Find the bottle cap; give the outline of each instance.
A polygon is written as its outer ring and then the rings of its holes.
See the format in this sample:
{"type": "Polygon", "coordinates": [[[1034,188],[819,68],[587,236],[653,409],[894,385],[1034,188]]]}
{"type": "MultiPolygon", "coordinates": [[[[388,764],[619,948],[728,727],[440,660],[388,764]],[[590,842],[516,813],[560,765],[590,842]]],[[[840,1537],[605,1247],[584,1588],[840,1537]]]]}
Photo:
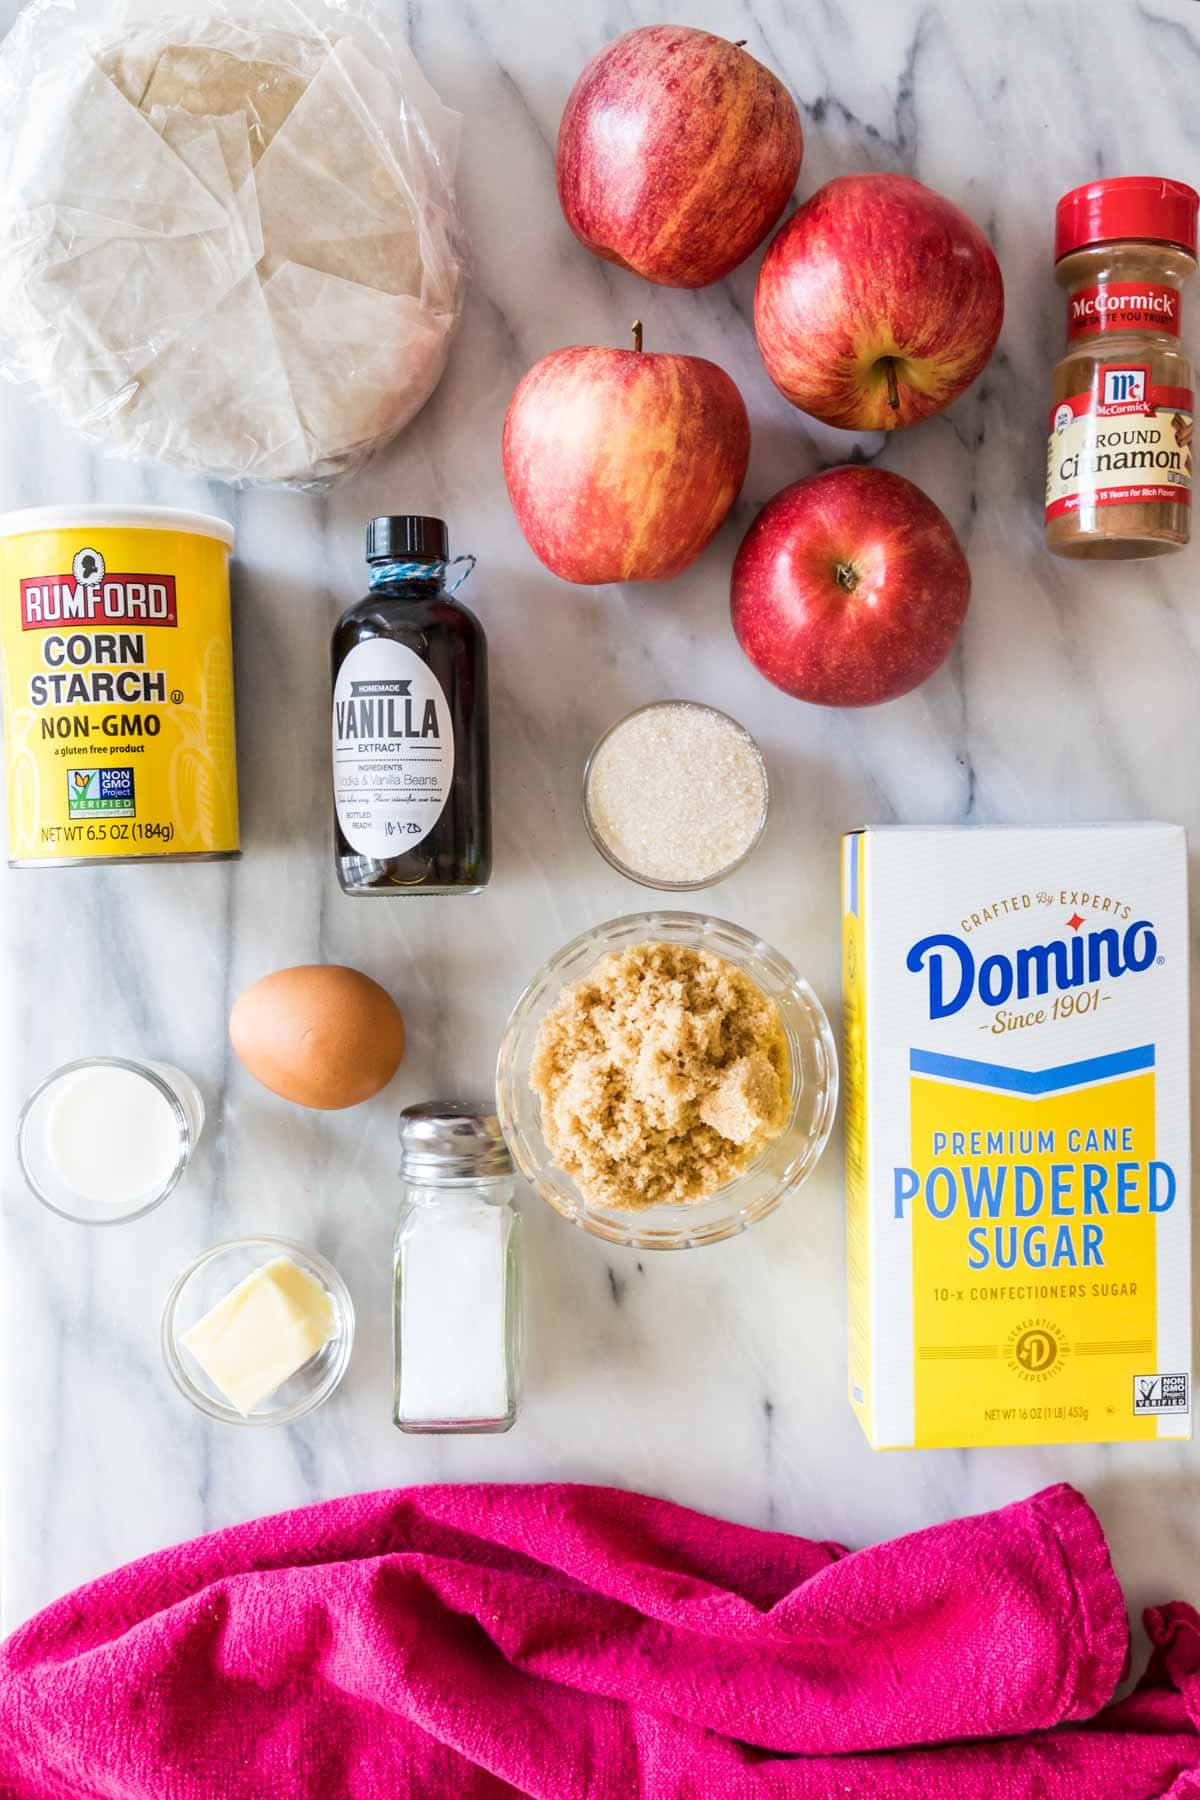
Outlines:
{"type": "Polygon", "coordinates": [[[415,1181],[512,1175],[513,1165],[496,1116],[485,1102],[430,1101],[409,1106],[401,1114],[400,1130],[403,1175],[415,1181]]]}
{"type": "Polygon", "coordinates": [[[1055,261],[1090,244],[1120,240],[1161,242],[1181,247],[1193,256],[1197,255],[1197,213],[1200,197],[1192,187],[1180,182],[1154,177],[1142,176],[1098,180],[1073,189],[1057,201],[1055,261]]]}
{"type": "Polygon", "coordinates": [[[391,515],[372,518],[366,529],[366,559],[368,563],[384,561],[425,560],[446,561],[449,548],[447,525],[442,519],[420,515],[391,515]]]}

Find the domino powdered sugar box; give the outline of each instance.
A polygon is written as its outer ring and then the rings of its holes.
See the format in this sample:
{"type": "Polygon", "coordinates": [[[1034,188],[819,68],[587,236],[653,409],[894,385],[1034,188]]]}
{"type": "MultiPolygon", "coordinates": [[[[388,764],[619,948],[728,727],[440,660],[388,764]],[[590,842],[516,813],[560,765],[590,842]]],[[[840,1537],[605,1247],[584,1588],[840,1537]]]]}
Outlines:
{"type": "Polygon", "coordinates": [[[843,887],[850,1400],[875,1448],[1190,1437],[1190,1262],[1187,865],[1184,830],[1165,823],[1028,829],[878,828],[844,839],[843,887]]]}

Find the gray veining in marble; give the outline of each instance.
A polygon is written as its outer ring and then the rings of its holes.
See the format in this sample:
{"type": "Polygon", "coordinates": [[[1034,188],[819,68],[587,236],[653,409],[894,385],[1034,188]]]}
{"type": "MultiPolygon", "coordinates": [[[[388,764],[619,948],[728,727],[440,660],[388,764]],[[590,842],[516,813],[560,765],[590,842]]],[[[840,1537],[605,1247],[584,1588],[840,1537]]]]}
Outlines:
{"type": "Polygon", "coordinates": [[[838,833],[863,821],[1030,821],[1160,815],[1200,829],[1194,748],[1200,652],[1195,553],[1156,565],[1074,569],[1043,552],[1039,511],[1045,405],[1063,317],[1049,262],[1053,201],[1096,172],[1199,174],[1200,9],[1189,0],[993,0],[987,7],[945,0],[667,0],[647,9],[597,0],[449,0],[406,7],[415,52],[444,97],[467,115],[460,195],[475,258],[466,321],[435,400],[388,455],[325,499],[226,490],[93,457],[29,395],[0,392],[0,507],[97,498],[197,504],[232,517],[239,534],[236,624],[245,859],[233,866],[0,875],[3,922],[3,1130],[28,1086],[58,1062],[87,1053],[145,1053],[181,1064],[202,1083],[211,1118],[195,1168],[171,1202],[137,1226],[89,1232],[52,1219],[31,1203],[6,1157],[3,1235],[3,1600],[9,1626],[80,1580],[145,1550],[246,1516],[360,1488],[439,1479],[560,1477],[635,1485],[735,1518],[859,1543],[1018,1496],[1059,1477],[1077,1481],[1099,1506],[1133,1605],[1200,1591],[1195,1449],[1165,1445],[872,1455],[845,1401],[840,1162],[836,1143],[811,1186],[745,1239],[703,1252],[657,1258],[607,1250],[527,1200],[531,1332],[527,1398],[517,1430],[502,1439],[402,1439],[389,1424],[388,1250],[396,1198],[396,1111],[409,1100],[485,1086],[510,1001],[543,958],[582,926],[645,902],[588,847],[576,791],[585,751],[618,713],[665,694],[715,701],[757,731],[775,797],[764,846],[706,905],[776,942],[835,1007],[838,833]],[[727,624],[727,574],[740,531],[779,485],[847,455],[847,438],[806,422],[775,394],[759,364],[749,323],[757,256],[726,283],[699,295],[650,289],[584,253],[562,223],[554,196],[553,145],[561,104],[583,60],[616,32],[662,16],[742,37],[797,93],[808,137],[800,194],[838,173],[871,167],[909,171],[964,205],[990,232],[1007,278],[1008,317],[995,360],[973,391],[938,419],[860,452],[918,480],[952,517],[972,562],[975,600],[958,651],[938,678],[909,699],[862,715],[807,709],[766,688],[739,654],[727,624]],[[438,511],[480,563],[466,595],[486,623],[494,656],[496,879],[481,899],[362,905],[337,892],[329,854],[327,637],[337,613],[361,591],[361,523],[377,510],[438,511]],[[733,518],[697,566],[665,589],[577,591],[537,566],[511,519],[498,461],[499,424],[516,379],[543,352],[567,342],[620,342],[638,314],[650,345],[714,356],[742,386],[755,426],[750,476],[733,518]],[[157,1351],[158,1311],[172,1276],[202,1246],[245,1231],[279,1231],[314,1243],[347,1277],[359,1314],[359,1345],[344,1389],[326,1409],[293,1430],[249,1433],[203,1421],[171,1389],[157,1351]],[[344,1116],[306,1115],[266,1095],[231,1060],[224,1023],[237,991],[270,968],[324,958],[361,966],[397,994],[411,1028],[407,1063],[385,1098],[344,1116]]]}

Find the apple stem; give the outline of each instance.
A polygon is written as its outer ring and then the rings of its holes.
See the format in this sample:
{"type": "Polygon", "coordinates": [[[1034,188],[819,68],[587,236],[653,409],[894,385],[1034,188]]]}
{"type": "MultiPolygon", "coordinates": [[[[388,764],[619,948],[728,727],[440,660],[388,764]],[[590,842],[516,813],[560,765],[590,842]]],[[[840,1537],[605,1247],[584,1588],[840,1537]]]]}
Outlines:
{"type": "Polygon", "coordinates": [[[634,351],[638,353],[642,352],[643,346],[643,322],[639,319],[632,322],[632,339],[634,351]]]}
{"type": "Polygon", "coordinates": [[[888,402],[891,408],[898,411],[900,407],[900,398],[894,357],[889,356],[882,359],[884,367],[888,402]]]}
{"type": "Polygon", "coordinates": [[[745,47],[748,40],[743,39],[734,41],[734,47],[740,48],[745,47]]]}
{"type": "Polygon", "coordinates": [[[850,563],[840,562],[835,567],[835,580],[840,587],[848,593],[853,593],[859,582],[859,576],[857,571],[850,563]]]}

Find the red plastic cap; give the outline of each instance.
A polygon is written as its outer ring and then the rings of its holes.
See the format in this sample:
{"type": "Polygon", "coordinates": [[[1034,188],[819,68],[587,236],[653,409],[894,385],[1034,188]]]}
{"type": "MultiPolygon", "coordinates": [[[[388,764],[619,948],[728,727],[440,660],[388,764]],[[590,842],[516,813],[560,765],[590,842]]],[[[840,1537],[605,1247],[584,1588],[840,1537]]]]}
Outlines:
{"type": "Polygon", "coordinates": [[[1056,212],[1055,261],[1086,245],[1117,240],[1154,241],[1178,245],[1195,256],[1197,252],[1197,213],[1200,197],[1192,187],[1180,182],[1151,177],[1126,177],[1096,181],[1073,189],[1059,200],[1056,212]]]}

